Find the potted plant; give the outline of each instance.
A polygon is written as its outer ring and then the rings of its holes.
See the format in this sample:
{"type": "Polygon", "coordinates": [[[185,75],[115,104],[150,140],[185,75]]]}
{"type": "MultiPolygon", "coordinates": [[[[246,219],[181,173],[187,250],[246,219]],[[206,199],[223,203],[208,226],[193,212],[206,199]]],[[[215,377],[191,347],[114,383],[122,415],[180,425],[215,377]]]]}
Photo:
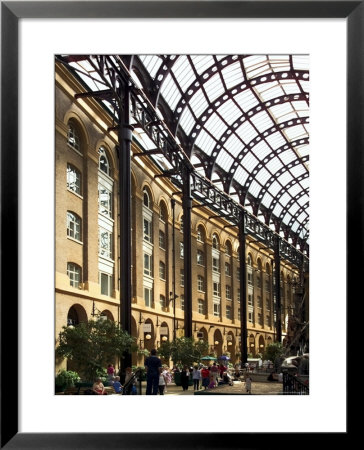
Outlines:
{"type": "Polygon", "coordinates": [[[55,379],[55,390],[56,392],[60,392],[64,391],[67,387],[74,387],[76,383],[80,382],[80,378],[77,372],[70,371],[64,370],[60,370],[62,371],[59,371],[55,379]]]}

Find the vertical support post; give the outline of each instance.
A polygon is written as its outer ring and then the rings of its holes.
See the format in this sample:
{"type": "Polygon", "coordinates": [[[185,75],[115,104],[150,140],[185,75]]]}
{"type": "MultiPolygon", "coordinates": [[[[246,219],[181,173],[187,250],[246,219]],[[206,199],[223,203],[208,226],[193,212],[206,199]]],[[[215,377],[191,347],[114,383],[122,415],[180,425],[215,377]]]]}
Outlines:
{"type": "Polygon", "coordinates": [[[174,198],[171,198],[172,218],[172,292],[173,298],[172,296],[173,306],[173,340],[177,339],[176,338],[176,272],[175,274],[176,270],[175,263],[176,265],[175,248],[175,203],[176,203],[174,198]]]}
{"type": "Polygon", "coordinates": [[[239,225],[239,252],[240,266],[239,270],[240,276],[240,311],[241,333],[241,360],[244,365],[247,361],[248,357],[247,346],[247,293],[246,270],[246,239],[245,218],[246,214],[245,211],[241,214],[239,225]]]}
{"type": "Polygon", "coordinates": [[[192,208],[191,185],[191,179],[189,170],[187,167],[183,167],[183,172],[182,176],[183,180],[182,198],[183,216],[183,225],[184,261],[184,280],[185,312],[184,316],[185,320],[184,328],[186,337],[193,337],[192,324],[192,260],[191,256],[192,252],[191,227],[191,212],[192,208]]]}
{"type": "Polygon", "coordinates": [[[276,342],[282,342],[282,335],[281,312],[281,297],[280,274],[280,239],[278,235],[275,238],[274,268],[275,272],[275,285],[276,303],[275,307],[276,319],[276,342]]]}
{"type": "MultiPolygon", "coordinates": [[[[131,275],[131,267],[132,263],[131,254],[131,162],[130,158],[132,134],[132,128],[130,124],[130,89],[127,82],[120,82],[123,90],[122,95],[122,99],[119,106],[119,115],[120,119],[118,135],[119,143],[119,192],[120,248],[120,306],[121,326],[123,330],[131,334],[131,300],[132,296],[131,275]]],[[[131,366],[131,354],[126,353],[121,361],[121,366],[124,371],[126,367],[131,366]]]]}

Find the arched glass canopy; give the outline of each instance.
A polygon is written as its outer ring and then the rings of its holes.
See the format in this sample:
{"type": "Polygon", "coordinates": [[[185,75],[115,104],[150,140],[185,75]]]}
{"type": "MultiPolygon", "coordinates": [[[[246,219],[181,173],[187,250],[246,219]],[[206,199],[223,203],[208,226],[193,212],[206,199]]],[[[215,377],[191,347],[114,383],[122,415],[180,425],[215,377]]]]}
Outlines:
{"type": "MultiPolygon", "coordinates": [[[[284,231],[286,236],[297,236],[308,244],[309,234],[309,171],[308,160],[309,138],[309,84],[308,55],[153,55],[123,56],[117,55],[114,62],[122,61],[129,70],[137,84],[144,92],[189,158],[196,170],[272,228],[284,231]]],[[[67,59],[91,90],[103,92],[110,84],[110,80],[103,79],[93,65],[92,56],[80,56],[67,59]]],[[[146,147],[154,147],[142,129],[137,127],[134,131],[146,147]]],[[[101,101],[115,114],[116,109],[112,99],[105,98],[101,101]]]]}
{"type": "Polygon", "coordinates": [[[309,84],[308,55],[142,55],[135,58],[133,64],[140,79],[145,70],[150,77],[149,83],[142,82],[151,94],[151,99],[163,115],[173,132],[180,140],[195,167],[227,193],[234,197],[256,215],[263,214],[267,222],[277,221],[307,241],[308,237],[309,173],[308,159],[309,137],[309,84]]]}

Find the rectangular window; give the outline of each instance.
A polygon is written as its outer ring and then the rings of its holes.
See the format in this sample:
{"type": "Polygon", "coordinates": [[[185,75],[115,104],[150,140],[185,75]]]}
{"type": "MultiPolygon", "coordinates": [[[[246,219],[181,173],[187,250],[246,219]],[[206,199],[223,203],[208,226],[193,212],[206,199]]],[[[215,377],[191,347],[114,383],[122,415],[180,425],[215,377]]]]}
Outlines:
{"type": "Polygon", "coordinates": [[[109,190],[102,186],[99,186],[99,212],[109,217],[113,216],[112,215],[112,194],[109,190]]]}
{"type": "Polygon", "coordinates": [[[231,287],[230,285],[226,285],[226,299],[227,299],[231,300],[232,298],[231,291],[231,287]]]}
{"type": "Polygon", "coordinates": [[[79,171],[74,167],[69,164],[67,164],[67,188],[72,191],[80,195],[81,195],[81,175],[79,171]]]}
{"type": "Polygon", "coordinates": [[[204,264],[204,255],[203,251],[199,250],[197,250],[197,264],[203,266],[204,264]]]}
{"type": "Polygon", "coordinates": [[[160,261],[159,264],[159,276],[161,280],[165,280],[166,278],[166,267],[164,262],[160,261]]]}
{"type": "Polygon", "coordinates": [[[266,309],[269,310],[270,310],[270,300],[268,297],[266,300],[266,309]]]}
{"type": "Polygon", "coordinates": [[[68,211],[67,214],[67,236],[68,236],[79,241],[81,241],[81,218],[75,214],[73,213],[68,211]]]}
{"type": "Polygon", "coordinates": [[[152,307],[152,289],[144,287],[144,296],[145,306],[152,307]]]}
{"type": "Polygon", "coordinates": [[[271,319],[270,314],[267,314],[266,317],[266,324],[269,328],[271,324],[271,319]]]}
{"type": "Polygon", "coordinates": [[[226,306],[226,318],[228,319],[232,319],[232,310],[231,306],[226,306]]]}
{"type": "Polygon", "coordinates": [[[159,248],[163,249],[164,251],[166,248],[166,244],[165,233],[161,230],[159,230],[159,248]]]}
{"type": "Polygon", "coordinates": [[[240,281],[240,268],[237,268],[236,275],[237,280],[240,281]]]}
{"type": "Polygon", "coordinates": [[[160,304],[162,308],[166,307],[166,300],[164,295],[160,295],[160,304]]]}
{"type": "Polygon", "coordinates": [[[99,254],[107,258],[112,258],[112,233],[100,227],[99,230],[99,254]]]}
{"type": "Polygon", "coordinates": [[[198,284],[197,289],[198,287],[198,291],[203,292],[204,292],[204,278],[202,276],[198,275],[197,284],[198,284]]]}
{"type": "Polygon", "coordinates": [[[180,306],[181,310],[185,311],[184,310],[185,308],[184,301],[184,295],[181,295],[180,298],[180,306]]]}
{"type": "Polygon", "coordinates": [[[183,259],[184,257],[184,246],[183,242],[180,242],[180,258],[183,259]]]}
{"type": "Polygon", "coordinates": [[[261,326],[263,326],[263,317],[261,313],[258,313],[258,324],[261,326]]]}
{"type": "Polygon", "coordinates": [[[205,316],[206,312],[205,307],[205,303],[204,299],[199,298],[198,301],[198,311],[200,314],[204,314],[205,316]]]}
{"type": "Polygon", "coordinates": [[[148,276],[152,276],[152,255],[151,255],[144,253],[144,274],[148,276]]]}
{"type": "Polygon", "coordinates": [[[212,268],[213,272],[220,273],[219,258],[213,257],[212,260],[212,268]]]}
{"type": "Polygon", "coordinates": [[[184,287],[184,269],[180,269],[180,286],[183,287],[184,287]]]}
{"type": "Polygon", "coordinates": [[[220,283],[216,282],[213,282],[213,295],[217,297],[221,297],[220,283]]]}
{"type": "Polygon", "coordinates": [[[231,275],[231,264],[227,262],[225,262],[225,275],[230,277],[231,275]]]}
{"type": "Polygon", "coordinates": [[[253,276],[252,272],[248,272],[247,274],[248,280],[248,285],[253,285],[253,276]]]}
{"type": "Polygon", "coordinates": [[[112,276],[108,274],[102,273],[100,273],[100,278],[101,294],[104,295],[110,296],[112,291],[112,276]]]}
{"type": "Polygon", "coordinates": [[[221,309],[221,305],[220,302],[218,302],[214,301],[213,304],[213,315],[216,316],[220,316],[221,309]]]}
{"type": "Polygon", "coordinates": [[[257,296],[257,306],[261,308],[262,308],[262,300],[261,296],[257,296]]]}
{"type": "Polygon", "coordinates": [[[269,277],[266,281],[265,279],[265,290],[268,292],[270,292],[270,283],[271,285],[269,277]]]}
{"type": "Polygon", "coordinates": [[[148,242],[152,242],[152,222],[145,218],[143,220],[143,231],[144,229],[143,239],[148,242]]]}
{"type": "Polygon", "coordinates": [[[69,278],[70,282],[70,286],[78,288],[81,281],[81,267],[73,263],[68,263],[67,266],[67,274],[69,278]]]}
{"type": "Polygon", "coordinates": [[[257,287],[260,288],[262,287],[262,282],[260,273],[259,273],[256,278],[257,282],[257,287]]]}
{"type": "Polygon", "coordinates": [[[253,298],[252,294],[248,294],[248,304],[249,306],[253,306],[253,298]]]}
{"type": "Polygon", "coordinates": [[[237,299],[240,304],[241,295],[240,297],[240,287],[237,291],[237,299]]]}
{"type": "Polygon", "coordinates": [[[253,323],[253,312],[251,311],[249,311],[248,316],[248,321],[249,323],[253,323]]]}

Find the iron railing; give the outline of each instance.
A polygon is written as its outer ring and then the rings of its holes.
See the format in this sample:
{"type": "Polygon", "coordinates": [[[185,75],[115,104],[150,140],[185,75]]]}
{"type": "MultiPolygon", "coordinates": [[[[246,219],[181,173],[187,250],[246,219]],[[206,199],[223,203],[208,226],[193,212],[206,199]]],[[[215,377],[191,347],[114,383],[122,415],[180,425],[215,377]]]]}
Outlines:
{"type": "Polygon", "coordinates": [[[283,374],[283,394],[286,395],[309,395],[309,386],[304,383],[301,381],[295,376],[286,372],[284,373],[283,374]]]}

